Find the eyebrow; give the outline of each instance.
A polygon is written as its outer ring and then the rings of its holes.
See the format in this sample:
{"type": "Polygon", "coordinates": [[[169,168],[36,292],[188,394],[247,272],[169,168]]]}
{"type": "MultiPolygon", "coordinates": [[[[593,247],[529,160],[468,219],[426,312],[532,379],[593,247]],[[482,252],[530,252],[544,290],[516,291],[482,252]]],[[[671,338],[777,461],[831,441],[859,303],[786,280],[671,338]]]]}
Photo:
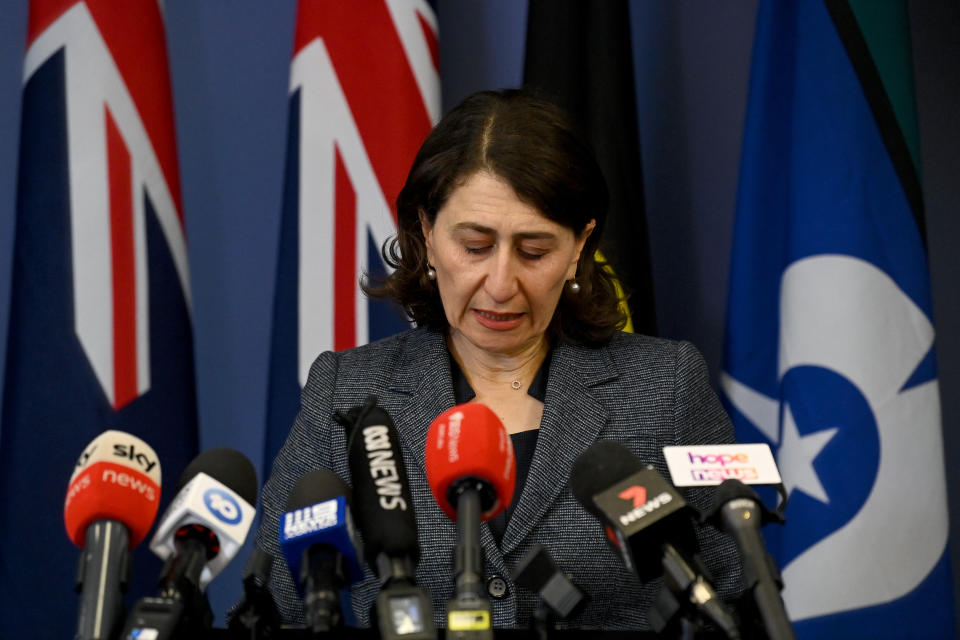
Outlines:
{"type": "MultiPolygon", "coordinates": [[[[462,230],[473,231],[491,235],[496,235],[496,230],[486,226],[470,222],[461,222],[453,226],[453,231],[458,231],[462,230]]],[[[556,234],[546,231],[532,232],[520,232],[513,234],[512,238],[521,239],[540,239],[551,240],[556,238],[556,234]]]]}

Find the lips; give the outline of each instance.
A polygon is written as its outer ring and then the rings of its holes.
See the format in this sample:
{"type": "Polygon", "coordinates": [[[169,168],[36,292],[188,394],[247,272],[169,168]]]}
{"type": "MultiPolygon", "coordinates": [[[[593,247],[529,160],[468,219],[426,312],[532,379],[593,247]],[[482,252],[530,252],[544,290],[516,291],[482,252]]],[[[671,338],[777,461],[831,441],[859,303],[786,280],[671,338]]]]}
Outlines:
{"type": "Polygon", "coordinates": [[[505,321],[513,319],[523,314],[516,313],[497,313],[481,310],[477,310],[477,313],[486,318],[496,321],[505,321]]]}
{"type": "Polygon", "coordinates": [[[501,331],[505,331],[515,328],[520,325],[525,314],[521,313],[496,313],[491,311],[474,309],[473,312],[478,323],[489,329],[501,331]]]}

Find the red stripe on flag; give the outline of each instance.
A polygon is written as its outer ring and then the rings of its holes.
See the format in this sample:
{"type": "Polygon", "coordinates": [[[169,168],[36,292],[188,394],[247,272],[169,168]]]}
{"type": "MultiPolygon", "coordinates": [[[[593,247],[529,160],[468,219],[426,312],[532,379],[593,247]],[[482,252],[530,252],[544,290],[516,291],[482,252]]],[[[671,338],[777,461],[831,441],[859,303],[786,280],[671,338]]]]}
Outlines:
{"type": "MultiPolygon", "coordinates": [[[[163,173],[184,232],[181,194],[173,118],[173,106],[163,20],[157,1],[118,2],[114,0],[85,0],[86,4],[131,95],[163,173]]],[[[28,23],[28,46],[46,29],[79,0],[32,0],[28,23]]],[[[84,73],[83,69],[85,61],[81,61],[79,73],[84,73]]]]}
{"type": "Polygon", "coordinates": [[[417,17],[427,44],[434,70],[439,73],[439,45],[437,35],[432,26],[423,16],[418,10],[417,17]]]}
{"type": "Polygon", "coordinates": [[[323,39],[357,125],[366,150],[384,195],[396,220],[395,202],[417,150],[431,129],[430,119],[404,49],[385,2],[378,0],[359,2],[342,2],[338,0],[303,1],[299,3],[294,55],[319,36],[323,39]]]}
{"type": "Polygon", "coordinates": [[[357,345],[356,330],[357,253],[356,249],[357,237],[356,193],[345,168],[339,148],[335,146],[335,191],[334,250],[334,351],[351,348],[357,345]]]}
{"type": "Polygon", "coordinates": [[[109,177],[109,198],[112,269],[113,315],[114,408],[118,409],[137,397],[136,336],[136,281],[134,257],[133,202],[131,156],[109,111],[105,110],[106,118],[107,158],[109,177]]]}
{"type": "MultiPolygon", "coordinates": [[[[173,119],[173,105],[169,77],[169,67],[162,16],[157,1],[143,0],[136,2],[117,2],[113,0],[86,0],[86,4],[98,27],[132,97],[158,159],[183,227],[182,203],[173,119]]],[[[29,12],[27,47],[59,17],[80,0],[31,0],[29,12]]]]}
{"type": "Polygon", "coordinates": [[[165,177],[184,232],[181,193],[176,148],[171,87],[163,18],[156,0],[143,0],[136,2],[118,2],[114,0],[85,0],[130,92],[165,177]]]}
{"type": "Polygon", "coordinates": [[[35,39],[69,8],[81,0],[30,0],[26,48],[33,43],[35,39]]]}

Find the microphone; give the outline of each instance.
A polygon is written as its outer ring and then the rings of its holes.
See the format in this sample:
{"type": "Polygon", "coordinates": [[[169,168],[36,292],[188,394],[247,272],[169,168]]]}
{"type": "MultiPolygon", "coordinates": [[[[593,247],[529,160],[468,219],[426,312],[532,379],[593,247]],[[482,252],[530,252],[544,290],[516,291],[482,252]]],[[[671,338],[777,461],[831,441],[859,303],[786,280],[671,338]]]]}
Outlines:
{"type": "Polygon", "coordinates": [[[213,617],[205,592],[206,586],[238,553],[254,520],[257,495],[257,475],[252,463],[241,453],[230,448],[211,449],[197,456],[182,473],[178,483],[178,492],[165,513],[150,544],[151,550],[165,562],[158,585],[159,597],[140,599],[126,622],[123,638],[164,638],[188,636],[211,626],[213,617]]]}
{"type": "Polygon", "coordinates": [[[761,531],[762,525],[771,521],[782,522],[782,517],[766,508],[753,489],[736,479],[728,479],[719,484],[714,497],[714,504],[708,519],[711,524],[733,537],[740,553],[746,590],[751,593],[768,637],[772,640],[791,640],[796,637],[780,595],[781,583],[776,567],[766,550],[761,531]]]}
{"type": "Polygon", "coordinates": [[[349,596],[342,592],[348,585],[363,579],[362,561],[357,549],[356,534],[349,508],[350,489],[337,475],[325,468],[308,472],[297,482],[288,499],[287,510],[279,520],[279,543],[303,602],[306,626],[314,635],[354,622],[349,596]]]}
{"type": "Polygon", "coordinates": [[[64,520],[67,533],[72,542],[83,550],[79,558],[76,588],[81,595],[75,640],[101,640],[115,637],[123,618],[123,594],[127,591],[130,569],[129,551],[142,541],[148,532],[158,511],[160,495],[161,468],[154,450],[140,439],[125,432],[108,430],[96,437],[84,450],[77,462],[69,482],[64,507],[64,520]]]}
{"type": "Polygon", "coordinates": [[[244,591],[242,600],[233,612],[233,616],[228,622],[228,628],[235,637],[246,637],[257,640],[267,640],[273,637],[281,625],[280,615],[268,586],[274,556],[263,550],[255,548],[245,568],[242,580],[244,591]]]}
{"type": "MultiPolygon", "coordinates": [[[[692,524],[696,511],[684,502],[680,494],[651,467],[645,465],[625,447],[613,441],[598,441],[582,453],[574,463],[570,484],[572,492],[576,499],[605,526],[608,539],[621,555],[626,566],[636,573],[641,581],[648,582],[663,574],[665,586],[676,599],[681,608],[692,606],[695,613],[717,625],[729,638],[740,638],[735,620],[692,558],[697,551],[696,537],[692,524]]],[[[671,611],[662,624],[667,625],[678,611],[671,611]]],[[[659,620],[651,615],[651,624],[655,625],[659,620]]]]}
{"type": "Polygon", "coordinates": [[[516,478],[515,456],[509,435],[497,416],[488,406],[478,403],[469,403],[456,406],[440,414],[431,425],[427,435],[425,464],[428,482],[439,507],[458,525],[458,542],[454,552],[455,596],[447,605],[447,638],[492,638],[490,601],[483,594],[483,561],[480,543],[480,522],[494,517],[506,508],[512,500],[516,478]]]}
{"type": "Polygon", "coordinates": [[[388,412],[376,405],[377,399],[372,395],[364,405],[353,408],[346,416],[339,414],[335,417],[348,431],[349,442],[347,448],[354,498],[354,511],[364,542],[364,555],[381,582],[381,591],[377,599],[375,612],[382,639],[428,640],[436,638],[431,598],[426,592],[415,585],[415,571],[420,555],[415,514],[409,483],[401,450],[399,434],[388,412]]]}
{"type": "MultiPolygon", "coordinates": [[[[545,546],[536,543],[525,555],[511,573],[513,579],[518,585],[538,594],[551,613],[559,619],[573,618],[591,599],[566,575],[557,567],[545,546]]],[[[538,620],[545,626],[547,621],[542,615],[538,620]]]]}

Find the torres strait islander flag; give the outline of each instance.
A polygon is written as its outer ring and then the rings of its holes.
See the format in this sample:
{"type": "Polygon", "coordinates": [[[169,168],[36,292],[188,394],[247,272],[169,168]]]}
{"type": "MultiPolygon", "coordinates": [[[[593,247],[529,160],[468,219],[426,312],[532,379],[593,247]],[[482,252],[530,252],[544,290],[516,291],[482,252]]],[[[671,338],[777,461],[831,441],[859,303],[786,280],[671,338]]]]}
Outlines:
{"type": "MultiPolygon", "coordinates": [[[[196,411],[187,257],[175,144],[169,75],[161,8],[155,0],[32,0],[24,75],[11,309],[0,431],[0,580],[0,637],[71,637],[76,629],[77,597],[74,592],[79,550],[68,540],[62,515],[67,486],[79,454],[103,430],[118,429],[138,436],[154,448],[166,479],[163,504],[173,496],[175,480],[197,450],[196,411]]],[[[153,594],[161,565],[143,544],[135,553],[131,596],[153,594]]]]}
{"type": "Polygon", "coordinates": [[[906,3],[845,0],[762,0],[758,15],[733,246],[723,387],[741,441],[767,441],[773,446],[788,495],[785,526],[767,532],[768,547],[781,568],[785,606],[801,638],[954,638],[954,623],[945,480],[932,308],[925,251],[918,141],[906,3]]]}
{"type": "Polygon", "coordinates": [[[396,232],[395,202],[417,151],[440,114],[437,25],[433,9],[423,0],[367,0],[358,3],[335,0],[300,0],[290,81],[288,142],[272,339],[264,466],[269,470],[296,414],[301,390],[313,361],[322,351],[346,349],[393,334],[409,326],[401,311],[387,303],[368,300],[357,286],[363,273],[386,274],[379,247],[396,232]]]}

